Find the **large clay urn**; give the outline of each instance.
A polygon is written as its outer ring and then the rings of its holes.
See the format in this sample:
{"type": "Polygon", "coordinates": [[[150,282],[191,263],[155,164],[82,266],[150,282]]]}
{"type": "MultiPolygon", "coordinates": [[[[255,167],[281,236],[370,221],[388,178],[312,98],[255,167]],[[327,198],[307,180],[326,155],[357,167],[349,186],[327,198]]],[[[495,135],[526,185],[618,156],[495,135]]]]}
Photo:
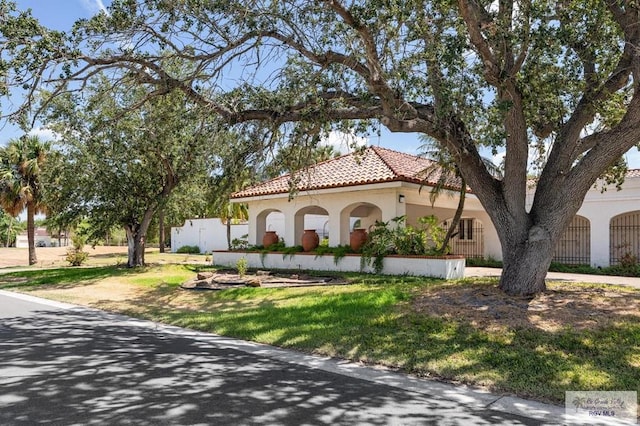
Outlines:
{"type": "Polygon", "coordinates": [[[353,251],[358,252],[363,246],[367,239],[367,233],[365,229],[358,228],[353,230],[350,235],[350,246],[353,251]]]}
{"type": "Polygon", "coordinates": [[[301,244],[302,242],[303,251],[308,252],[313,250],[318,247],[319,243],[319,237],[317,233],[314,229],[309,229],[304,231],[304,235],[303,233],[302,238],[301,244]]]}
{"type": "Polygon", "coordinates": [[[279,240],[279,238],[276,232],[277,231],[266,231],[263,237],[262,244],[263,242],[263,247],[267,248],[268,247],[273,244],[277,243],[279,240]]]}

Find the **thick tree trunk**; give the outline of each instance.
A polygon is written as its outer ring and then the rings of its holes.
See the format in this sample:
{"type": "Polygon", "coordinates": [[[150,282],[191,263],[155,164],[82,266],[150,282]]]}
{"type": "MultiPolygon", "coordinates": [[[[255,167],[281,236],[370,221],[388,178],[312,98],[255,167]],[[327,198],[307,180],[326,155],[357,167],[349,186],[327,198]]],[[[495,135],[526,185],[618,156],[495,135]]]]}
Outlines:
{"type": "Polygon", "coordinates": [[[28,245],[29,265],[37,264],[37,259],[35,245],[35,223],[34,219],[35,215],[35,207],[33,203],[27,203],[27,227],[28,245]]]}
{"type": "Polygon", "coordinates": [[[231,218],[227,218],[226,225],[226,234],[228,246],[228,250],[231,251],[232,247],[231,242],[231,218]]]}
{"type": "Polygon", "coordinates": [[[141,223],[135,223],[126,225],[125,228],[127,237],[128,251],[128,267],[136,267],[145,265],[145,245],[147,232],[152,219],[156,211],[156,206],[148,207],[145,212],[141,223]]]}
{"type": "Polygon", "coordinates": [[[159,252],[161,253],[165,253],[165,247],[166,243],[165,236],[165,223],[164,219],[165,219],[164,211],[165,210],[161,209],[158,213],[159,231],[159,252]]]}
{"type": "Polygon", "coordinates": [[[541,244],[539,242],[517,243],[509,244],[502,249],[504,254],[502,274],[500,278],[500,289],[506,293],[515,296],[528,296],[545,291],[547,287],[545,280],[549,266],[553,257],[553,247],[549,245],[547,240],[547,243],[541,244]]]}
{"type": "Polygon", "coordinates": [[[140,230],[140,226],[127,226],[126,229],[128,252],[128,260],[127,267],[133,267],[144,266],[145,237],[140,230]]]}

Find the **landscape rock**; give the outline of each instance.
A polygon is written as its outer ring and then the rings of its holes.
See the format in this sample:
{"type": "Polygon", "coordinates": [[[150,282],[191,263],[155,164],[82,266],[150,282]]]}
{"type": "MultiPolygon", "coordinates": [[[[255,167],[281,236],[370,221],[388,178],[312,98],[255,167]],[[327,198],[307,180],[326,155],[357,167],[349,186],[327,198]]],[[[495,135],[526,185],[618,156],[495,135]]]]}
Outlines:
{"type": "Polygon", "coordinates": [[[204,271],[206,272],[201,272],[197,273],[197,280],[205,280],[213,277],[214,275],[214,273],[210,271],[204,271]]]}

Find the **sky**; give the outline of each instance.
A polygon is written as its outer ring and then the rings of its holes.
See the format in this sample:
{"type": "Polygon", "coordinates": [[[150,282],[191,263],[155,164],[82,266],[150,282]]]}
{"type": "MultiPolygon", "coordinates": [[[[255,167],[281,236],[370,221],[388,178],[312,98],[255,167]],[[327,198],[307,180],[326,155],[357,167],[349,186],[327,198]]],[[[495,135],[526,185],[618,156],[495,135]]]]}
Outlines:
{"type": "MultiPolygon", "coordinates": [[[[97,13],[106,10],[106,6],[110,4],[112,0],[14,0],[20,10],[31,8],[34,16],[46,27],[61,30],[69,29],[76,20],[82,18],[88,18],[97,13]]],[[[379,135],[373,135],[368,138],[368,145],[380,146],[413,154],[419,154],[421,143],[417,134],[391,133],[381,125],[379,135]]],[[[625,156],[631,169],[640,169],[640,151],[633,147],[625,156]]],[[[0,143],[4,143],[10,138],[20,136],[21,130],[6,125],[0,132],[0,143]]],[[[501,163],[504,153],[500,152],[494,156],[488,151],[482,151],[481,154],[489,158],[493,157],[495,164],[501,163]]],[[[343,139],[332,135],[329,142],[335,145],[339,150],[344,151],[344,144],[343,139]]],[[[31,132],[36,133],[45,138],[51,137],[50,132],[37,129],[31,132]]]]}

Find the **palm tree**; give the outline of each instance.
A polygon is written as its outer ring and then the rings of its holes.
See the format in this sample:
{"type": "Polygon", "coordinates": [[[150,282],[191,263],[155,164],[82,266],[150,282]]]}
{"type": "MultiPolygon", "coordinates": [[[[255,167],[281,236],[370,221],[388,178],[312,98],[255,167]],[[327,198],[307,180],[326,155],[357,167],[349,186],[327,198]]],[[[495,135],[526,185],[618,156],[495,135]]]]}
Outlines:
{"type": "MultiPolygon", "coordinates": [[[[432,187],[429,196],[432,207],[436,200],[443,192],[459,185],[458,196],[458,204],[453,218],[448,228],[441,246],[436,250],[443,255],[446,252],[449,242],[456,234],[463,211],[466,197],[467,185],[465,180],[452,156],[436,141],[423,134],[419,139],[424,143],[418,149],[422,152],[418,155],[434,160],[433,165],[421,171],[420,175],[423,180],[423,185],[427,182],[435,182],[432,187]]],[[[500,175],[500,170],[490,159],[483,157],[482,160],[490,173],[496,176],[500,175]]]]}
{"type": "Polygon", "coordinates": [[[43,202],[41,182],[41,170],[50,149],[50,143],[41,141],[38,136],[24,136],[18,139],[13,139],[9,141],[8,145],[0,149],[0,206],[10,215],[15,217],[26,209],[27,213],[27,231],[29,250],[29,265],[37,263],[35,248],[35,214],[44,213],[45,207],[43,202]]]}
{"type": "Polygon", "coordinates": [[[231,231],[231,226],[234,221],[244,221],[248,220],[248,206],[243,203],[232,203],[228,201],[221,205],[217,211],[217,215],[226,226],[226,231],[228,250],[232,250],[231,231]]]}

